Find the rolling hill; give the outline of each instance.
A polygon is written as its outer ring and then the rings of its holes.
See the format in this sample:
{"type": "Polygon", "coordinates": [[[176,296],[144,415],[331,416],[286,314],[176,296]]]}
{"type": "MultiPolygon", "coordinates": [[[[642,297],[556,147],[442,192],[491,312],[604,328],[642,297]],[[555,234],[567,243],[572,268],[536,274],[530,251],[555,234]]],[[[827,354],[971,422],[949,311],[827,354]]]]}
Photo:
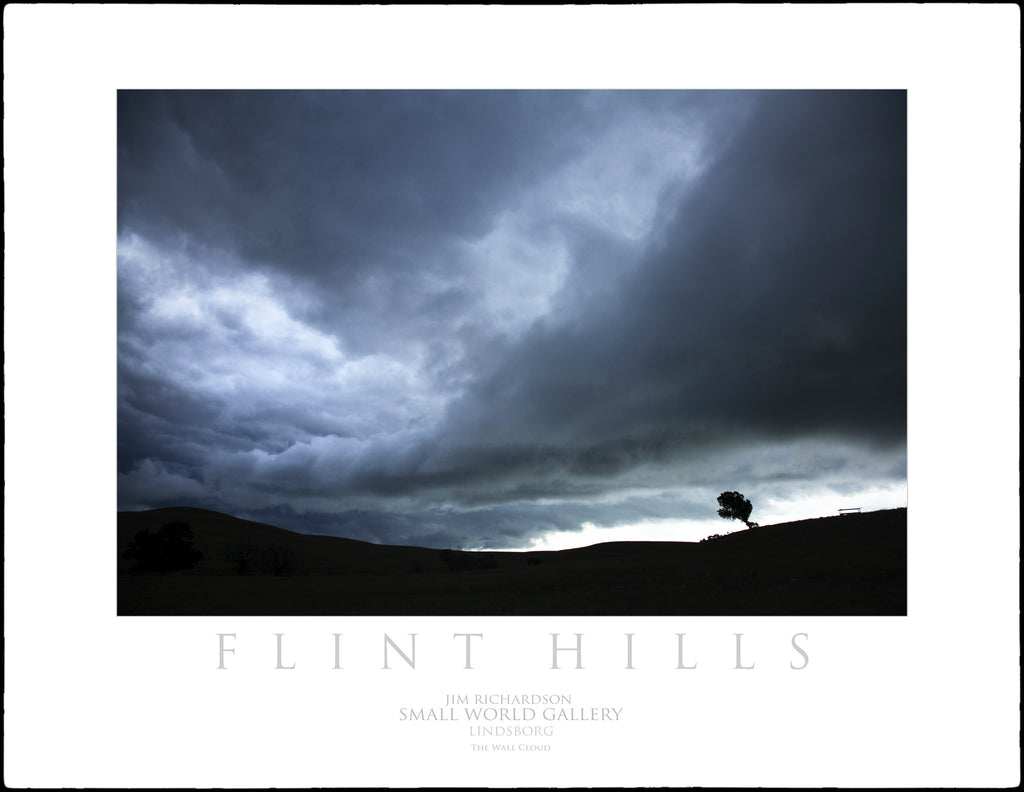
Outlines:
{"type": "Polygon", "coordinates": [[[373,544],[350,539],[302,534],[201,509],[173,508],[118,514],[118,615],[905,615],[907,611],[907,509],[899,509],[806,520],[742,530],[702,542],[612,542],[564,551],[508,552],[471,552],[373,544]],[[195,568],[162,574],[134,572],[121,554],[137,531],[177,521],[190,524],[203,558],[195,568]]]}

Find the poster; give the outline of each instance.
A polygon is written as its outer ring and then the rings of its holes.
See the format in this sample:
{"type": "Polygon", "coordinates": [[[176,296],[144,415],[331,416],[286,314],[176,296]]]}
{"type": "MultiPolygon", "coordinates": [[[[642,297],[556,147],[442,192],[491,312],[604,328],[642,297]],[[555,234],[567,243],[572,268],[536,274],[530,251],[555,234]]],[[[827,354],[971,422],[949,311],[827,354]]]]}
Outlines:
{"type": "Polygon", "coordinates": [[[1019,782],[1018,485],[1018,394],[1019,12],[1013,7],[786,8],[468,9],[447,8],[251,9],[16,7],[5,9],[5,398],[7,414],[5,517],[5,782],[10,786],[304,787],[309,786],[1009,786],[1019,782]],[[116,460],[116,91],[133,88],[289,88],[302,87],[891,88],[908,91],[908,481],[910,562],[907,617],[117,617],[112,541],[116,460]]]}

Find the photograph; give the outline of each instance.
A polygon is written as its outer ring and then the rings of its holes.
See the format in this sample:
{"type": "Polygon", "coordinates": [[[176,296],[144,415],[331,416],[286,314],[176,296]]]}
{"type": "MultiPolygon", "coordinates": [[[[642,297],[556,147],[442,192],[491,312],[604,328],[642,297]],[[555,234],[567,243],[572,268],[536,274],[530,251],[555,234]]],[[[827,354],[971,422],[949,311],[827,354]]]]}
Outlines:
{"type": "Polygon", "coordinates": [[[525,90],[229,91],[122,90],[117,95],[117,249],[118,615],[907,615],[907,99],[905,90],[525,90]]]}
{"type": "Polygon", "coordinates": [[[4,784],[10,789],[585,788],[1014,788],[1020,784],[1019,423],[1020,7],[1009,5],[272,6],[10,4],[4,8],[5,341],[4,784]]]}

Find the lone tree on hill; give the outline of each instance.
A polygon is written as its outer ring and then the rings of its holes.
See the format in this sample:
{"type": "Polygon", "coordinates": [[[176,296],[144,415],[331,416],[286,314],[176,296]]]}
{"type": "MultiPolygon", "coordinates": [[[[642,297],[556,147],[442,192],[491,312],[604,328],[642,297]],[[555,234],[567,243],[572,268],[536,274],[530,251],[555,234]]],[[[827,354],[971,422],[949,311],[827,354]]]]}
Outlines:
{"type": "Polygon", "coordinates": [[[740,493],[735,491],[728,491],[720,494],[717,499],[719,506],[718,515],[725,519],[737,519],[741,521],[749,528],[757,524],[749,522],[749,518],[752,511],[752,503],[740,493]]]}
{"type": "Polygon", "coordinates": [[[136,562],[135,570],[142,571],[168,572],[173,570],[193,568],[204,555],[193,545],[193,531],[187,523],[179,522],[165,523],[155,535],[144,529],[139,531],[123,553],[123,557],[136,562]]]}

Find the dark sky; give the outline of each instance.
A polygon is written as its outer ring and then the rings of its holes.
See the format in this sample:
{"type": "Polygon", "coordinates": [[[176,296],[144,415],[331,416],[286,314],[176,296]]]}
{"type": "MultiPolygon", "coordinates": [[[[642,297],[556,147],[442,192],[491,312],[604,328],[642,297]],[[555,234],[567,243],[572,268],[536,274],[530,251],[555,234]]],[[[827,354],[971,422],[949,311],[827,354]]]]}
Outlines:
{"type": "Polygon", "coordinates": [[[603,538],[645,538],[645,525],[693,523],[699,534],[736,528],[717,519],[717,493],[736,488],[751,498],[759,522],[906,504],[907,246],[906,92],[899,91],[156,92],[122,91],[118,98],[118,499],[122,510],[193,504],[291,528],[383,542],[443,547],[522,548],[595,525],[603,538]]]}

